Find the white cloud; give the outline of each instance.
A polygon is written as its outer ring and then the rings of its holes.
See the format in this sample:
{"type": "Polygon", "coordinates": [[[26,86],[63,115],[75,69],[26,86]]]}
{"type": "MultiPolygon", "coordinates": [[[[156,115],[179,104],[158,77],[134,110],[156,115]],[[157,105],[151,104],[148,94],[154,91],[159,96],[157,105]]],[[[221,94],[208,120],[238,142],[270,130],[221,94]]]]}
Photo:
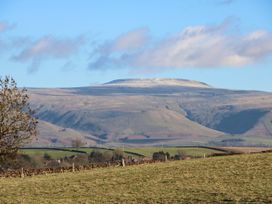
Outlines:
{"type": "MultiPolygon", "coordinates": [[[[141,69],[159,70],[165,68],[209,67],[223,67],[227,66],[232,67],[236,67],[243,66],[257,62],[272,54],[272,35],[270,32],[263,30],[259,30],[245,34],[234,34],[230,32],[229,33],[230,23],[228,20],[219,25],[210,26],[204,25],[196,26],[192,26],[185,28],[180,32],[165,38],[159,41],[150,41],[143,43],[134,43],[136,42],[133,38],[129,40],[129,36],[135,36],[132,31],[125,35],[125,43],[120,43],[122,49],[116,48],[112,49],[97,49],[95,54],[98,57],[92,61],[89,66],[90,69],[105,69],[113,66],[118,67],[124,66],[129,67],[137,67],[141,69]]],[[[121,40],[123,35],[112,41],[111,45],[113,45],[121,40]]],[[[148,36],[146,32],[144,36],[148,36]]]]}
{"type": "Polygon", "coordinates": [[[143,46],[148,40],[148,29],[144,28],[139,28],[141,29],[137,29],[124,34],[118,37],[112,44],[111,48],[114,52],[115,51],[132,50],[137,49],[143,46]]]}
{"type": "Polygon", "coordinates": [[[107,66],[111,66],[111,64],[121,65],[121,60],[119,59],[112,58],[112,54],[118,55],[119,56],[123,54],[121,53],[127,53],[121,57],[125,57],[125,55],[135,53],[135,52],[143,49],[148,42],[149,40],[149,30],[146,28],[139,28],[134,30],[133,30],[126,33],[122,34],[115,39],[114,40],[105,42],[99,45],[98,46],[92,54],[91,58],[93,59],[93,62],[89,64],[89,68],[91,69],[96,68],[102,68],[107,66]]]}
{"type": "Polygon", "coordinates": [[[36,71],[39,67],[41,63],[43,60],[54,59],[65,59],[69,57],[77,52],[84,41],[84,37],[80,37],[73,39],[59,39],[55,37],[51,36],[45,36],[31,43],[24,49],[18,54],[12,57],[13,60],[18,62],[22,62],[31,61],[31,64],[28,71],[32,72],[36,71]]]}
{"type": "MultiPolygon", "coordinates": [[[[83,43],[87,41],[85,37],[81,36],[74,38],[57,38],[51,35],[47,35],[36,40],[34,40],[30,37],[21,37],[23,36],[9,38],[5,37],[4,39],[0,38],[0,55],[3,51],[11,53],[17,52],[17,54],[13,54],[10,59],[17,62],[25,63],[29,63],[28,72],[32,73],[38,70],[43,61],[53,59],[64,59],[66,62],[62,69],[65,70],[71,69],[73,65],[70,61],[70,57],[79,51],[83,43]]],[[[15,27],[15,24],[10,24],[6,22],[0,21],[0,34],[6,31],[15,27]]]]}
{"type": "Polygon", "coordinates": [[[114,40],[109,42],[104,43],[104,44],[99,46],[98,50],[105,52],[109,52],[126,51],[134,50],[139,48],[143,46],[148,40],[148,32],[149,32],[147,28],[140,28],[123,34],[118,37],[114,40]]]}

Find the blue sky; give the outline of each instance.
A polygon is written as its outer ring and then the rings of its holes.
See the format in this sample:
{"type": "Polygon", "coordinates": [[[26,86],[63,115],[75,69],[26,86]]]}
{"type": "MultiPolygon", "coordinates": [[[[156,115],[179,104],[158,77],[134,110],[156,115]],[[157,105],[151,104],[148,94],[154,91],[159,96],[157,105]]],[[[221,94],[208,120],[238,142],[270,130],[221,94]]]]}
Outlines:
{"type": "Polygon", "coordinates": [[[217,87],[235,89],[248,89],[272,91],[272,2],[268,0],[217,0],[190,0],[186,1],[174,0],[169,1],[157,0],[147,0],[83,1],[73,1],[55,0],[39,1],[23,0],[19,1],[5,0],[0,0],[0,76],[12,75],[20,86],[31,87],[65,87],[86,86],[121,78],[150,78],[159,77],[182,78],[202,81],[217,87]]]}

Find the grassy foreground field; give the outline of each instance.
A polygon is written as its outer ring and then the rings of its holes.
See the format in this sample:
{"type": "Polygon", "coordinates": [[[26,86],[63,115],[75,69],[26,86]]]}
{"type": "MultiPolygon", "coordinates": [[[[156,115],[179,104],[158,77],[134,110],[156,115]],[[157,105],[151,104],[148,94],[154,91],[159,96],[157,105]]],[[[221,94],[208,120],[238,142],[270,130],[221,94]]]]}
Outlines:
{"type": "Polygon", "coordinates": [[[225,203],[246,203],[250,202],[257,203],[272,203],[272,153],[265,154],[241,155],[217,157],[202,159],[187,160],[153,164],[149,164],[119,168],[114,167],[71,173],[45,175],[22,178],[0,178],[0,203],[225,203]]]}

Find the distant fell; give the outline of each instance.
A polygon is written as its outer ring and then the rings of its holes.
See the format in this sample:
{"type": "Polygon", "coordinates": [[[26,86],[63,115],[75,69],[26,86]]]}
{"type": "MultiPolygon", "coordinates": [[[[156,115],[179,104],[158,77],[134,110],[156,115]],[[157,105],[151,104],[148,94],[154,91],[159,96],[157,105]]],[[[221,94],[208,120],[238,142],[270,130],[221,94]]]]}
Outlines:
{"type": "Polygon", "coordinates": [[[41,120],[40,127],[40,139],[36,144],[40,145],[44,144],[63,145],[69,144],[73,137],[83,139],[85,144],[102,143],[113,145],[122,143],[140,145],[150,144],[193,145],[272,145],[272,93],[267,92],[219,89],[202,82],[180,79],[152,78],[150,79],[121,79],[94,86],[70,88],[29,89],[31,104],[36,111],[36,116],[41,120]]]}

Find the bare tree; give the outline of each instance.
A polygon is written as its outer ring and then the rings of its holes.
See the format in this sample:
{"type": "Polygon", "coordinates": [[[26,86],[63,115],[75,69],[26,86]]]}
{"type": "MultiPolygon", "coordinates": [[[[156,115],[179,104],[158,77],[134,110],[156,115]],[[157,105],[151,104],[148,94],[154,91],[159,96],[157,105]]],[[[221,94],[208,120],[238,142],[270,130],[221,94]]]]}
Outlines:
{"type": "Polygon", "coordinates": [[[29,99],[26,89],[19,89],[14,79],[6,76],[6,77],[0,79],[0,160],[4,160],[8,157],[15,156],[20,146],[21,146],[30,140],[34,135],[35,137],[37,133],[36,128],[38,121],[33,117],[34,111],[30,108],[29,99]]]}
{"type": "Polygon", "coordinates": [[[71,146],[75,148],[79,148],[84,145],[84,142],[79,138],[77,138],[71,141],[71,146]]]}

